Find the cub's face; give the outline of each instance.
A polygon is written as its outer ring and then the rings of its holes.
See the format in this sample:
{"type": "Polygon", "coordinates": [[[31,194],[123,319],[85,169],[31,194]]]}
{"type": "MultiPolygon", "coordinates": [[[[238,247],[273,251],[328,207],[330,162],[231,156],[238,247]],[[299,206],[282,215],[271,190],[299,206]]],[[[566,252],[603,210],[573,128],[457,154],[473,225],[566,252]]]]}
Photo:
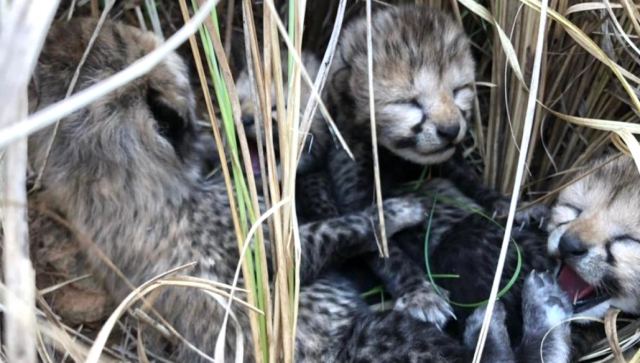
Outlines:
{"type": "MultiPolygon", "coordinates": [[[[373,82],[375,105],[375,114],[379,144],[401,157],[418,164],[430,164],[442,162],[453,154],[455,144],[461,141],[467,129],[467,119],[470,115],[474,96],[474,63],[470,54],[469,43],[461,28],[449,17],[433,9],[413,6],[407,6],[376,13],[373,19],[373,82]]],[[[341,42],[340,53],[336,57],[335,78],[330,90],[336,99],[352,97],[353,119],[345,122],[354,122],[358,127],[369,128],[369,97],[366,36],[366,22],[354,22],[346,31],[341,42]]]]}
{"type": "MultiPolygon", "coordinates": [[[[260,171],[257,146],[256,114],[259,110],[256,105],[252,90],[252,86],[248,71],[244,69],[239,75],[236,85],[242,116],[242,120],[249,143],[250,148],[254,174],[259,175],[260,171]]],[[[298,164],[298,171],[303,172],[314,167],[318,159],[323,152],[329,138],[328,130],[324,127],[324,121],[314,116],[309,133],[305,139],[304,149],[298,164]]],[[[310,78],[314,80],[321,64],[312,52],[303,51],[301,55],[302,64],[310,78]]],[[[311,87],[301,78],[300,93],[300,120],[308,103],[312,96],[311,87]]],[[[272,84],[270,102],[271,115],[274,125],[272,131],[274,140],[278,140],[278,131],[276,118],[277,114],[276,103],[276,86],[272,84]]],[[[282,77],[284,81],[284,94],[286,98],[288,94],[287,56],[285,52],[281,53],[282,77]]],[[[277,151],[279,142],[274,142],[274,146],[277,151]]]]}
{"type": "MultiPolygon", "coordinates": [[[[236,92],[237,90],[242,116],[242,121],[248,136],[255,137],[255,131],[254,126],[257,109],[253,95],[251,82],[248,70],[244,69],[240,73],[236,82],[236,92]]],[[[315,79],[320,66],[319,60],[311,52],[303,51],[301,55],[301,60],[304,67],[311,80],[315,79]]],[[[300,92],[300,113],[304,112],[306,106],[311,97],[311,90],[306,82],[301,77],[300,92]]],[[[282,73],[282,77],[284,84],[284,94],[286,98],[288,94],[287,55],[283,51],[281,55],[282,73]]],[[[275,122],[276,112],[276,90],[273,83],[270,92],[270,101],[271,115],[275,122]]]]}
{"type": "MultiPolygon", "coordinates": [[[[632,158],[623,156],[605,165],[590,175],[576,182],[561,192],[552,212],[548,229],[550,233],[548,248],[551,254],[558,257],[583,280],[582,287],[573,289],[577,297],[581,297],[587,285],[599,292],[612,298],[611,303],[628,312],[640,313],[640,176],[632,158]]],[[[602,159],[593,166],[603,163],[602,159]]]]}

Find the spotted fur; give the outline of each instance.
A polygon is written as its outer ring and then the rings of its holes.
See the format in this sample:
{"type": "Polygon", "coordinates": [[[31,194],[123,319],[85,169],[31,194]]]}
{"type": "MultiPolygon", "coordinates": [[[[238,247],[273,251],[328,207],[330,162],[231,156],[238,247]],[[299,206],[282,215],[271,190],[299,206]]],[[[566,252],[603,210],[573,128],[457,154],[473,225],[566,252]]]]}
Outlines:
{"type": "MultiPolygon", "coordinates": [[[[401,232],[390,240],[390,258],[381,260],[375,253],[365,259],[388,293],[395,299],[393,319],[406,319],[443,327],[454,311],[457,320],[447,325],[448,337],[440,331],[424,339],[423,344],[431,344],[434,340],[443,339],[439,344],[447,347],[445,356],[438,358],[442,351],[432,351],[432,355],[424,356],[425,361],[456,360],[460,351],[463,357],[469,352],[458,342],[463,339],[470,348],[474,347],[483,313],[458,304],[479,303],[488,297],[495,272],[504,230],[487,216],[488,211],[446,179],[432,179],[413,192],[430,199],[428,250],[431,272],[435,274],[456,274],[458,279],[435,279],[439,286],[437,293],[425,277],[425,230],[423,226],[401,232]],[[454,302],[453,309],[446,303],[448,299],[454,302]]],[[[553,261],[547,257],[543,233],[532,224],[515,228],[512,235],[519,248],[522,265],[517,273],[518,255],[514,244],[509,248],[501,284],[503,288],[518,273],[515,283],[501,298],[485,355],[488,362],[539,362],[543,356],[545,362],[569,362],[571,356],[570,327],[560,323],[571,315],[570,302],[550,273],[533,273],[534,270],[547,271],[553,268],[553,261]],[[543,337],[550,332],[543,344],[543,337]]],[[[418,357],[422,351],[414,346],[414,341],[398,342],[390,338],[399,324],[408,324],[402,329],[408,329],[414,324],[414,334],[419,335],[420,323],[404,323],[389,321],[384,314],[376,318],[370,315],[359,320],[358,326],[366,332],[370,323],[376,327],[376,333],[386,338],[378,340],[368,335],[375,345],[390,340],[401,346],[397,350],[409,349],[418,357]]],[[[358,351],[362,345],[368,347],[364,338],[349,348],[358,351]]],[[[371,276],[361,276],[354,279],[371,279],[371,276]]],[[[398,189],[399,196],[408,193],[398,189]]],[[[348,271],[346,276],[353,275],[353,271],[348,271]]]]}
{"type": "MultiPolygon", "coordinates": [[[[170,54],[165,60],[144,76],[63,119],[47,159],[47,147],[51,134],[51,127],[29,137],[29,163],[37,170],[48,159],[42,178],[42,189],[30,195],[30,202],[61,214],[74,229],[76,238],[89,240],[119,269],[129,282],[136,286],[167,270],[193,261],[197,262],[190,275],[231,284],[239,256],[229,208],[228,196],[224,184],[217,180],[204,180],[199,173],[203,158],[198,152],[194,115],[194,99],[184,63],[176,54],[170,54]]],[[[377,250],[372,226],[376,215],[372,209],[350,215],[299,226],[302,245],[302,291],[299,341],[335,341],[304,353],[311,362],[337,348],[333,329],[306,329],[313,321],[305,319],[307,309],[320,313],[312,317],[340,325],[339,319],[331,320],[345,306],[344,301],[329,295],[312,295],[322,287],[313,284],[325,265],[354,253],[377,250]]],[[[30,91],[32,110],[41,109],[61,99],[96,24],[96,20],[76,19],[52,26],[34,76],[34,86],[30,91]]],[[[153,299],[153,307],[187,339],[207,354],[212,355],[224,312],[218,303],[203,292],[184,288],[168,288],[153,299]]],[[[153,35],[128,26],[107,22],[102,29],[80,73],[76,89],[81,90],[115,73],[158,46],[159,42],[153,35]]],[[[420,222],[426,212],[424,202],[406,198],[385,200],[385,211],[390,235],[420,222]]],[[[118,302],[132,290],[111,267],[106,266],[94,249],[88,247],[86,256],[95,273],[118,302]]],[[[232,309],[241,327],[240,331],[245,342],[245,361],[252,361],[247,312],[239,306],[232,309]]],[[[197,362],[205,360],[185,345],[179,345],[172,359],[182,362],[197,362]]],[[[50,238],[62,235],[50,229],[62,228],[43,223],[44,228],[30,230],[35,239],[46,239],[45,245],[56,244],[50,238]]],[[[236,332],[229,328],[226,343],[227,360],[234,356],[236,332]]],[[[152,335],[154,331],[147,329],[144,335],[152,335]]]]}
{"type": "MultiPolygon", "coordinates": [[[[425,277],[425,239],[428,238],[428,254],[431,274],[458,274],[458,279],[436,279],[440,293],[446,293],[457,319],[450,324],[448,331],[455,336],[461,335],[474,324],[472,316],[476,314],[472,308],[457,304],[479,303],[488,297],[495,272],[504,230],[487,216],[489,212],[446,179],[433,179],[422,186],[417,193],[435,198],[426,238],[424,226],[405,231],[392,238],[391,245],[403,251],[404,255],[394,256],[382,263],[393,265],[393,274],[383,273],[399,283],[403,281],[414,281],[425,277]]],[[[529,275],[532,271],[549,271],[555,266],[545,252],[544,234],[533,225],[514,228],[512,236],[520,251],[522,263],[518,277],[507,293],[500,298],[506,317],[505,329],[512,343],[490,348],[499,350],[496,354],[503,355],[502,351],[514,349],[512,354],[519,362],[538,362],[540,358],[540,344],[543,336],[552,327],[569,317],[571,311],[567,297],[561,290],[549,273],[529,275]],[[546,320],[538,319],[539,314],[555,311],[554,319],[546,320]]],[[[543,353],[546,362],[570,362],[569,325],[563,325],[553,330],[545,342],[543,353]]],[[[518,261],[515,245],[510,245],[500,287],[504,287],[516,272],[518,261]]],[[[382,277],[385,287],[389,286],[389,278],[382,277]]],[[[402,296],[402,293],[391,291],[392,296],[402,296]]]]}

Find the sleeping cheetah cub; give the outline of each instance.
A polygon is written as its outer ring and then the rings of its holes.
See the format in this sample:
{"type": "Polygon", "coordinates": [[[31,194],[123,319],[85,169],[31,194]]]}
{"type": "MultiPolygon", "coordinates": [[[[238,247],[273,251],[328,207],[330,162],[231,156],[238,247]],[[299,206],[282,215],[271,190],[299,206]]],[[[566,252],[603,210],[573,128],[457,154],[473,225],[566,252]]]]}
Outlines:
{"type": "MultiPolygon", "coordinates": [[[[393,193],[410,170],[420,169],[422,165],[441,163],[451,158],[466,131],[473,98],[474,66],[467,37],[462,30],[449,16],[438,10],[417,5],[405,5],[376,12],[372,18],[373,44],[373,74],[376,128],[380,145],[383,194],[393,193]]],[[[330,149],[328,157],[328,173],[332,192],[339,213],[350,213],[370,206],[373,201],[373,181],[371,149],[366,34],[367,25],[365,19],[356,19],[346,27],[340,39],[328,82],[326,98],[337,124],[354,153],[355,161],[350,159],[342,149],[330,149]]],[[[375,255],[365,257],[375,273],[384,281],[387,288],[397,300],[396,309],[408,312],[413,317],[444,325],[452,312],[447,308],[448,315],[434,316],[427,309],[438,296],[424,277],[419,266],[409,263],[405,253],[392,244],[389,248],[390,258],[384,261],[375,255]]],[[[299,208],[304,212],[310,208],[299,208]]]]}
{"type": "Polygon", "coordinates": [[[562,285],[572,298],[574,303],[574,312],[579,315],[601,318],[609,307],[616,307],[627,313],[640,314],[640,230],[639,226],[640,184],[640,176],[632,158],[627,156],[620,156],[611,161],[600,159],[591,163],[587,170],[598,167],[595,171],[571,184],[560,193],[551,213],[548,229],[550,233],[548,241],[548,249],[551,255],[560,258],[564,264],[559,276],[562,285]]]}
{"type": "MultiPolygon", "coordinates": [[[[31,235],[49,245],[56,244],[55,238],[76,238],[88,240],[108,258],[122,274],[107,266],[94,249],[87,248],[86,256],[96,275],[102,279],[108,291],[120,302],[131,291],[129,283],[136,286],[167,270],[195,261],[197,265],[190,272],[193,276],[231,284],[239,257],[225,185],[215,180],[203,180],[198,170],[205,156],[198,154],[194,115],[194,98],[183,62],[177,55],[171,54],[148,74],[63,119],[47,159],[51,128],[43,130],[29,137],[29,161],[36,171],[48,159],[42,178],[42,189],[30,195],[30,203],[60,214],[70,223],[77,234],[60,233],[61,225],[47,222],[32,224],[31,235]]],[[[341,293],[338,287],[325,279],[316,279],[325,265],[341,258],[377,249],[372,224],[376,212],[365,211],[300,226],[302,263],[298,354],[310,362],[332,360],[341,345],[340,328],[353,324],[359,306],[351,300],[352,292],[341,293]]],[[[75,19],[67,23],[54,25],[51,29],[34,75],[34,86],[30,91],[31,111],[41,109],[63,98],[76,67],[96,25],[96,20],[75,19]]],[[[224,312],[224,308],[204,292],[182,288],[168,288],[153,299],[153,306],[177,331],[206,354],[212,355],[224,312]]],[[[128,26],[107,22],[102,29],[80,73],[76,89],[84,89],[115,73],[158,46],[159,42],[153,35],[128,26]]],[[[390,234],[422,222],[426,211],[423,201],[407,198],[386,200],[384,206],[390,234]]],[[[236,305],[233,311],[240,325],[245,345],[243,361],[253,361],[247,311],[236,305]]],[[[180,362],[200,362],[206,359],[185,345],[180,345],[172,358],[180,362]]],[[[226,343],[226,359],[234,359],[237,332],[229,328],[226,343]]],[[[31,221],[48,219],[33,208],[31,221]]],[[[149,328],[144,335],[153,334],[149,328]]]]}
{"type": "MultiPolygon", "coordinates": [[[[382,174],[383,191],[392,188],[389,184],[407,174],[406,170],[416,169],[416,165],[431,165],[445,162],[453,156],[457,145],[465,135],[474,97],[473,85],[475,68],[468,39],[460,26],[446,14],[439,10],[417,5],[405,5],[379,11],[372,17],[373,55],[373,87],[376,127],[382,174]]],[[[329,164],[330,174],[343,176],[341,180],[335,180],[337,200],[343,212],[360,209],[373,203],[371,146],[366,34],[367,25],[365,19],[357,19],[346,27],[340,40],[327,87],[327,101],[339,128],[347,140],[357,159],[353,162],[340,150],[334,151],[329,164]]]]}

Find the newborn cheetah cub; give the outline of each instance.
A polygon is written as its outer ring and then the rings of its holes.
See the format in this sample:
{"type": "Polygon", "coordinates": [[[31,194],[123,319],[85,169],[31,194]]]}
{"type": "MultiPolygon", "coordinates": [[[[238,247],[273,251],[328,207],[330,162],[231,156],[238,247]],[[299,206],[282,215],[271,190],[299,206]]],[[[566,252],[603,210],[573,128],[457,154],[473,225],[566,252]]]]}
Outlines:
{"type": "MultiPolygon", "coordinates": [[[[473,96],[474,67],[468,39],[459,25],[442,11],[422,6],[406,5],[378,11],[372,18],[373,54],[373,90],[375,106],[375,123],[381,154],[380,164],[383,194],[394,193],[398,188],[397,183],[412,169],[425,165],[441,163],[451,158],[467,129],[467,118],[471,112],[473,96]]],[[[351,160],[343,150],[330,150],[328,168],[334,197],[340,213],[348,213],[365,208],[373,203],[373,194],[367,51],[367,24],[363,18],[355,20],[344,29],[331,70],[327,93],[328,103],[338,125],[354,153],[355,161],[351,160]]],[[[448,306],[425,279],[419,267],[409,262],[405,253],[392,244],[389,248],[389,260],[381,260],[374,255],[365,257],[397,301],[396,308],[416,318],[444,325],[452,314],[448,306]],[[440,306],[434,313],[433,305],[440,306]]]]}
{"type": "MultiPolygon", "coordinates": [[[[242,114],[242,121],[248,138],[255,175],[260,175],[257,145],[257,139],[259,135],[256,128],[257,114],[259,110],[256,106],[253,87],[248,71],[245,67],[240,73],[236,82],[236,87],[242,114]]],[[[329,142],[330,134],[323,121],[315,115],[309,133],[306,137],[301,156],[297,166],[297,173],[300,175],[311,172],[320,166],[326,153],[326,148],[329,142]]],[[[320,67],[320,62],[313,53],[303,50],[300,56],[303,65],[311,79],[315,79],[320,67]]],[[[300,88],[300,122],[308,102],[311,98],[312,90],[307,82],[301,81],[300,88]]],[[[276,86],[272,84],[270,95],[270,113],[273,123],[273,139],[278,141],[278,133],[276,117],[276,86]]],[[[286,52],[281,52],[282,76],[284,80],[284,96],[288,95],[288,69],[286,52]]],[[[274,141],[274,147],[278,150],[279,143],[274,141]]]]}

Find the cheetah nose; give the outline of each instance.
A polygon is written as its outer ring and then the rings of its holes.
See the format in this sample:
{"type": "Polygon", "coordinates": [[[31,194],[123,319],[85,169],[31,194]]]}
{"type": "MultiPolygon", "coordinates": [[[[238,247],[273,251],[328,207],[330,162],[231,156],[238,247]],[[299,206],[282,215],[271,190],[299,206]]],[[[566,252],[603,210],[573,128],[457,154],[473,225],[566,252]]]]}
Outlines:
{"type": "Polygon", "coordinates": [[[565,233],[560,239],[558,248],[560,253],[561,257],[565,258],[576,257],[582,256],[588,252],[587,248],[579,238],[571,234],[565,233]]]}
{"type": "Polygon", "coordinates": [[[460,126],[456,124],[457,125],[438,126],[437,129],[437,133],[440,137],[449,142],[452,142],[457,138],[460,131],[460,126]]]}

